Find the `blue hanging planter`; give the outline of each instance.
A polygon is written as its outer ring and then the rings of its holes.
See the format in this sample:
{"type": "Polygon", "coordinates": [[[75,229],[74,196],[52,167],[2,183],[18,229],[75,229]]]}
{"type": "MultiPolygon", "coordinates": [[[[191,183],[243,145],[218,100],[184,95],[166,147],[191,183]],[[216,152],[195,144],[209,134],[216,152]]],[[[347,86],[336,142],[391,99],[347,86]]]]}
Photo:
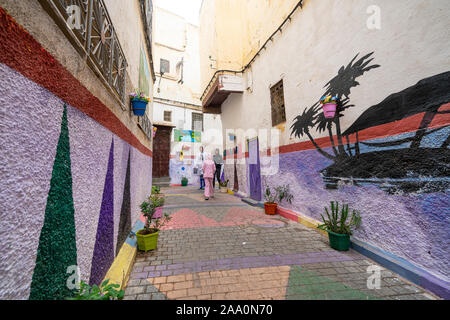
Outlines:
{"type": "Polygon", "coordinates": [[[139,116],[144,116],[147,106],[148,102],[144,100],[135,99],[131,99],[131,104],[134,115],[139,116]]]}

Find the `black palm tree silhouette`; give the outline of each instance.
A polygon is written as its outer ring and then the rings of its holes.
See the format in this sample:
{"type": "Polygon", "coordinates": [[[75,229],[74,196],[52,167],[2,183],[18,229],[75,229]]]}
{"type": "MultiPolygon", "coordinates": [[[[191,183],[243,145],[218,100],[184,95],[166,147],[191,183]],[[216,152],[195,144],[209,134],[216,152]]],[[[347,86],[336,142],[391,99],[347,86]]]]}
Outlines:
{"type": "Polygon", "coordinates": [[[356,61],[359,53],[354,57],[346,67],[342,66],[338,72],[338,74],[325,85],[326,90],[322,96],[329,96],[327,95],[337,96],[339,99],[337,114],[334,119],[326,119],[323,113],[319,101],[309,108],[306,108],[303,112],[303,114],[296,117],[291,128],[291,136],[294,135],[298,138],[306,134],[319,152],[326,157],[335,161],[339,161],[352,156],[350,147],[346,153],[342,137],[340,119],[343,115],[343,112],[349,108],[354,107],[350,102],[351,89],[359,85],[359,82],[355,80],[365,73],[381,66],[376,64],[370,65],[373,60],[372,56],[373,52],[362,57],[356,61]],[[317,144],[310,133],[310,129],[315,128],[320,132],[328,130],[334,156],[322,150],[317,144]],[[337,139],[337,146],[333,137],[333,125],[335,128],[337,139]]]}

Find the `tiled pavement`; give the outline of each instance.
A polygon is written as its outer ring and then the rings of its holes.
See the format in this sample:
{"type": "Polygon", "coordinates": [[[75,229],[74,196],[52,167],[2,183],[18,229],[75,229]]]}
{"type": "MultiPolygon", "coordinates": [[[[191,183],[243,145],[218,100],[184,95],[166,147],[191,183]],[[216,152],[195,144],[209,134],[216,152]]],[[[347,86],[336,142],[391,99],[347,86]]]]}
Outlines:
{"type": "Polygon", "coordinates": [[[368,274],[367,267],[377,264],[352,250],[342,253],[330,248],[326,237],[302,225],[278,216],[267,216],[262,209],[249,206],[236,197],[226,194],[216,193],[215,199],[204,201],[201,192],[192,187],[173,187],[162,190],[166,197],[164,212],[169,213],[173,219],[160,233],[158,249],[153,252],[143,253],[139,252],[126,289],[125,299],[151,300],[172,299],[223,300],[290,299],[301,300],[318,299],[322,300],[363,299],[406,299],[410,300],[433,299],[437,298],[382,267],[380,289],[367,289],[368,274]]]}

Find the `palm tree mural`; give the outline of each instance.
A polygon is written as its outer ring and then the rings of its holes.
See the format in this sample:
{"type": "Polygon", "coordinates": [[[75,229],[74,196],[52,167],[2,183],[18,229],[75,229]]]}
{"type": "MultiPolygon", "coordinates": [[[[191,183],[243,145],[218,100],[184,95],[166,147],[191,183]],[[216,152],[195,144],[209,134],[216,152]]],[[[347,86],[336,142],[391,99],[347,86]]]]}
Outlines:
{"type": "MultiPolygon", "coordinates": [[[[301,137],[306,134],[319,152],[326,157],[335,161],[340,161],[352,156],[351,149],[345,150],[341,129],[340,119],[345,111],[353,106],[350,102],[351,89],[361,84],[355,80],[366,72],[379,67],[377,64],[371,65],[373,52],[362,57],[355,62],[359,54],[354,57],[346,67],[342,66],[338,72],[338,74],[325,85],[326,90],[322,96],[326,96],[330,95],[339,97],[337,113],[336,117],[332,119],[325,118],[319,100],[312,106],[304,110],[302,115],[296,117],[291,128],[291,136],[301,137]],[[319,147],[309,132],[315,127],[320,132],[328,131],[332,147],[333,155],[326,152],[319,147]],[[337,145],[334,139],[333,128],[335,128],[337,140],[337,145]]],[[[357,153],[360,151],[356,146],[357,153]]]]}
{"type": "Polygon", "coordinates": [[[376,64],[371,65],[373,52],[357,60],[358,55],[354,57],[346,67],[341,67],[337,75],[325,85],[326,89],[324,95],[338,96],[339,100],[337,114],[334,119],[326,119],[318,101],[294,119],[291,134],[297,137],[307,136],[320,154],[335,162],[320,172],[327,188],[337,189],[340,181],[359,186],[373,184],[390,193],[407,192],[425,193],[446,191],[450,186],[450,157],[449,142],[450,127],[446,121],[436,121],[437,125],[431,125],[440,116],[450,113],[450,71],[423,79],[415,85],[390,95],[378,104],[367,109],[345,132],[341,132],[340,119],[345,111],[355,106],[350,102],[351,89],[361,84],[356,79],[365,73],[380,66],[376,64]],[[423,115],[416,131],[370,141],[359,142],[359,133],[364,130],[419,115],[423,115]],[[331,142],[331,153],[321,149],[311,134],[312,128],[321,133],[327,131],[331,142]]]}

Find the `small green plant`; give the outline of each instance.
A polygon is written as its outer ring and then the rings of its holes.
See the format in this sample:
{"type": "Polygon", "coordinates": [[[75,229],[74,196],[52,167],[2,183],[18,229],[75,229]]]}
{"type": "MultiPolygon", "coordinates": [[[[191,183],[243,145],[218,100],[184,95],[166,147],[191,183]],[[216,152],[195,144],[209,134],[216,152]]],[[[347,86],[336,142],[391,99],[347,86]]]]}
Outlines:
{"type": "Polygon", "coordinates": [[[165,199],[158,195],[152,195],[146,199],[147,201],[142,202],[140,206],[142,212],[146,220],[145,226],[144,228],[144,232],[141,232],[142,235],[146,235],[158,232],[160,228],[171,220],[171,217],[165,213],[163,217],[156,219],[152,219],[156,211],[156,208],[164,206],[165,199]]]}
{"type": "Polygon", "coordinates": [[[230,180],[225,180],[227,181],[219,181],[219,186],[223,188],[227,188],[229,181],[230,180]]]}
{"type": "Polygon", "coordinates": [[[67,298],[67,300],[113,300],[117,299],[118,300],[122,300],[125,294],[124,290],[117,290],[121,286],[117,284],[109,284],[109,279],[106,279],[100,286],[94,285],[92,287],[87,284],[83,281],[80,282],[80,289],[76,292],[74,297],[67,298]]]}
{"type": "Polygon", "coordinates": [[[159,186],[152,186],[152,194],[160,194],[160,190],[161,191],[159,186]]]}
{"type": "Polygon", "coordinates": [[[289,185],[282,185],[284,186],[279,186],[274,188],[274,192],[269,186],[266,187],[266,191],[264,196],[266,203],[282,203],[283,200],[291,204],[292,202],[293,196],[290,192],[290,190],[289,185]]]}
{"type": "Polygon", "coordinates": [[[324,224],[318,226],[317,228],[327,231],[330,231],[339,234],[343,234],[352,235],[352,230],[356,229],[360,226],[361,222],[361,217],[358,211],[353,210],[351,216],[350,221],[347,223],[349,216],[349,208],[348,204],[344,204],[341,208],[341,212],[339,214],[339,203],[331,201],[331,215],[325,206],[325,213],[327,214],[328,220],[321,214],[324,224]]]}

